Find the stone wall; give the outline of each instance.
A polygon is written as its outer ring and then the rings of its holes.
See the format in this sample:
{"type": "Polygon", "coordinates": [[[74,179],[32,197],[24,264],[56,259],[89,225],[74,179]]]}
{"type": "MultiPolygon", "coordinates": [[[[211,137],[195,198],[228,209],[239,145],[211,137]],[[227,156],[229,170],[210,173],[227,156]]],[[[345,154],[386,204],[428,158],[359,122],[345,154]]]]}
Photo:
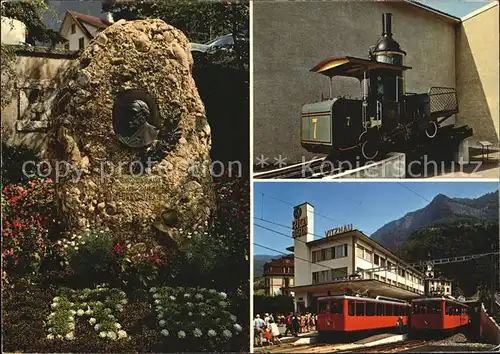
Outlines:
{"type": "Polygon", "coordinates": [[[487,341],[492,344],[500,345],[500,327],[496,322],[493,317],[489,316],[483,304],[481,304],[480,323],[480,333],[481,337],[487,341]]]}
{"type": "Polygon", "coordinates": [[[13,85],[13,97],[11,102],[1,110],[3,141],[14,146],[23,145],[35,150],[42,156],[46,153],[46,134],[48,118],[50,114],[50,107],[57,88],[60,84],[61,75],[78,56],[78,52],[72,52],[61,50],[56,50],[40,47],[13,46],[17,56],[15,67],[16,75],[13,85]]]}
{"type": "MultiPolygon", "coordinates": [[[[303,104],[320,100],[322,92],[326,97],[329,93],[329,80],[321,75],[308,72],[312,67],[327,57],[351,56],[367,58],[369,46],[375,45],[382,32],[382,14],[390,11],[393,15],[393,36],[407,53],[405,64],[413,68],[406,73],[406,91],[411,92],[427,92],[430,86],[440,86],[455,87],[455,27],[459,20],[439,15],[406,2],[284,2],[256,1],[253,5],[253,46],[254,98],[253,102],[254,156],[265,155],[273,164],[273,158],[282,155],[288,158],[286,163],[301,162],[302,155],[309,159],[313,157],[300,146],[300,112],[303,104]]],[[[333,95],[350,95],[359,98],[361,90],[357,79],[334,78],[333,95]]]]}
{"type": "Polygon", "coordinates": [[[457,30],[456,47],[457,85],[460,112],[457,116],[457,123],[461,125],[468,125],[473,128],[474,136],[470,139],[472,144],[478,141],[486,140],[498,145],[499,139],[499,123],[500,117],[499,94],[499,6],[497,1],[464,18],[460,26],[457,30]]]}

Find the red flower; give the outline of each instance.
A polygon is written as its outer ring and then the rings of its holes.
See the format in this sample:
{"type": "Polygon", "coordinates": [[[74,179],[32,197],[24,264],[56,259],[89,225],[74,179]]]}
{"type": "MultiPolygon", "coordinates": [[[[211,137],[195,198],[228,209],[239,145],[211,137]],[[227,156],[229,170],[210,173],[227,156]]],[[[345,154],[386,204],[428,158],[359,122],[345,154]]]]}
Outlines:
{"type": "Polygon", "coordinates": [[[114,248],[115,253],[123,253],[124,251],[122,246],[118,243],[117,243],[114,248]]]}

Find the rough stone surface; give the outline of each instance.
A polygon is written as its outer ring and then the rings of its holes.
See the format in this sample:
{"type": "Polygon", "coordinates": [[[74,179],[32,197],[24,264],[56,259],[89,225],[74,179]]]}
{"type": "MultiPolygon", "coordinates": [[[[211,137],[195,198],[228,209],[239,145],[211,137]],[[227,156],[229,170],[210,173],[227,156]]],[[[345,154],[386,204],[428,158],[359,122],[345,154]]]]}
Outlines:
{"type": "Polygon", "coordinates": [[[160,20],[141,20],[137,21],[119,21],[105,30],[92,42],[68,71],[52,107],[49,150],[53,161],[65,161],[73,163],[83,175],[75,183],[76,173],[56,181],[60,210],[72,229],[94,228],[109,229],[115,234],[137,242],[151,242],[165,246],[180,246],[188,239],[179,230],[201,229],[207,225],[215,206],[211,176],[195,166],[209,163],[210,139],[210,128],[206,119],[204,107],[191,74],[193,62],[187,39],[182,32],[160,20]],[[118,139],[113,123],[113,108],[116,99],[121,92],[134,89],[146,92],[155,99],[159,118],[157,139],[149,146],[142,148],[130,148],[118,139]],[[153,162],[147,170],[149,174],[137,170],[135,161],[142,161],[146,169],[148,157],[153,162]]]}

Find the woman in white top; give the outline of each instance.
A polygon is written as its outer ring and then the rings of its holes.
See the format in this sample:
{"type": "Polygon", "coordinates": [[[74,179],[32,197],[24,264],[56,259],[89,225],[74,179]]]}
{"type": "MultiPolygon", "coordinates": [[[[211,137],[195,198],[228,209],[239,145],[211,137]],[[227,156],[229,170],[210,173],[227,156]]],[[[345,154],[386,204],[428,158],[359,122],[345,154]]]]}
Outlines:
{"type": "Polygon", "coordinates": [[[280,334],[280,333],[279,329],[276,323],[271,319],[270,321],[269,319],[269,327],[271,331],[272,337],[272,341],[278,341],[279,344],[281,342],[279,338],[280,334]]]}

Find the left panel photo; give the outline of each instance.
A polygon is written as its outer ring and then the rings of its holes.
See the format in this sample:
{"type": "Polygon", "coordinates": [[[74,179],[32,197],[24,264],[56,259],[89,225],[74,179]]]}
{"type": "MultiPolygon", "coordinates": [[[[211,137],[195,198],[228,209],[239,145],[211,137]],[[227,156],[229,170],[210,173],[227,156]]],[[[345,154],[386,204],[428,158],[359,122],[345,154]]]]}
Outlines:
{"type": "Polygon", "coordinates": [[[3,351],[10,352],[185,352],[216,351],[246,352],[250,350],[249,228],[250,191],[249,178],[249,2],[138,1],[109,0],[86,2],[36,0],[28,2],[2,2],[1,87],[2,144],[2,322],[3,351]]]}

